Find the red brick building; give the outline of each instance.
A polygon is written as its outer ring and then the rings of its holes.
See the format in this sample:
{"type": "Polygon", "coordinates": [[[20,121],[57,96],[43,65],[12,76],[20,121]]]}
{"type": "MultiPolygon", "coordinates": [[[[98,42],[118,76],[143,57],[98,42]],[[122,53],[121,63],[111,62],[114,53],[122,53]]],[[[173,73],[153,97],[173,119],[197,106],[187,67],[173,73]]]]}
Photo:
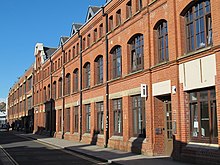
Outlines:
{"type": "MultiPolygon", "coordinates": [[[[220,2],[216,0],[125,0],[119,1],[113,0],[107,2],[102,8],[94,7],[89,7],[85,24],[73,24],[70,37],[60,37],[60,45],[57,49],[44,47],[43,44],[37,43],[35,49],[35,63],[33,70],[34,83],[33,88],[34,132],[42,133],[47,132],[56,137],[114,148],[116,149],[141,153],[148,155],[171,155],[176,159],[200,163],[220,163],[219,139],[220,129],[220,96],[219,92],[220,68],[219,63],[220,37],[219,22],[220,2]]],[[[16,87],[12,88],[9,95],[9,119],[13,120],[13,109],[15,101],[11,100],[16,87]]]]}

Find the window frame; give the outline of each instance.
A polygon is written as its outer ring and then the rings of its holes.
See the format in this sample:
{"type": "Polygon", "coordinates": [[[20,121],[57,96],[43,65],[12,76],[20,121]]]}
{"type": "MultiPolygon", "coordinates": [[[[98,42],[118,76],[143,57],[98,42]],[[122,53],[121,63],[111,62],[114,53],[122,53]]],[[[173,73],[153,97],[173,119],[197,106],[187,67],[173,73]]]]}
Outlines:
{"type": "Polygon", "coordinates": [[[97,102],[96,104],[97,118],[97,133],[100,134],[104,134],[104,105],[103,101],[101,102],[97,102]]]}
{"type": "Polygon", "coordinates": [[[74,133],[78,133],[79,131],[79,111],[78,113],[79,109],[79,106],[75,106],[74,109],[74,133]]]}
{"type": "Polygon", "coordinates": [[[131,97],[132,111],[132,116],[133,120],[132,118],[133,124],[133,136],[136,137],[146,138],[146,125],[145,108],[145,99],[140,96],[142,95],[136,95],[131,97]],[[142,120],[139,119],[139,113],[141,114],[142,118],[142,120]],[[137,100],[137,107],[135,104],[135,100],[137,100]],[[138,127],[140,126],[139,122],[141,122],[141,128],[138,127]],[[136,116],[135,118],[135,114],[136,112],[136,116]],[[135,124],[136,122],[136,126],[135,128],[135,124]]]}
{"type": "Polygon", "coordinates": [[[102,84],[103,82],[103,77],[104,79],[103,74],[103,55],[102,57],[101,55],[97,57],[95,61],[96,65],[96,74],[95,72],[96,76],[96,84],[102,84]]]}
{"type": "Polygon", "coordinates": [[[90,104],[86,104],[85,106],[86,116],[86,132],[89,133],[90,133],[91,129],[91,105],[90,104]]]}
{"type": "Polygon", "coordinates": [[[185,23],[185,27],[186,47],[186,51],[187,53],[195,51],[212,45],[213,41],[212,34],[212,29],[211,10],[211,5],[209,0],[202,0],[204,1],[197,2],[192,5],[185,13],[183,16],[184,16],[185,23]],[[199,8],[201,4],[202,8],[199,8]],[[210,25],[208,26],[209,23],[207,22],[210,22],[210,25]],[[196,9],[198,6],[198,10],[196,9]],[[208,12],[207,10],[208,8],[208,12]],[[198,33],[197,31],[198,29],[198,33]]]}
{"type": "Polygon", "coordinates": [[[131,72],[136,72],[134,71],[142,70],[144,67],[144,36],[142,34],[139,34],[135,35],[130,39],[128,43],[129,45],[130,62],[131,64],[130,63],[131,68],[131,72]]]}
{"type": "Polygon", "coordinates": [[[114,123],[113,121],[114,125],[114,135],[122,136],[123,134],[123,114],[122,105],[123,107],[122,102],[122,98],[117,98],[119,99],[113,99],[112,101],[113,117],[114,123]]]}
{"type": "Polygon", "coordinates": [[[121,46],[117,46],[113,48],[111,52],[110,52],[112,56],[111,55],[112,59],[111,57],[112,61],[112,78],[114,79],[120,77],[121,77],[122,73],[122,54],[121,56],[122,52],[121,54],[122,51],[121,46]],[[118,65],[118,60],[120,60],[120,65],[118,65]],[[120,69],[120,73],[119,71],[120,69]]]}
{"type": "Polygon", "coordinates": [[[87,62],[84,66],[84,88],[90,88],[91,84],[91,66],[89,62],[87,62]]]}
{"type": "MultiPolygon", "coordinates": [[[[216,93],[215,88],[206,88],[206,89],[190,91],[187,95],[188,95],[189,104],[190,124],[190,141],[195,142],[208,143],[213,144],[217,144],[218,142],[218,131],[217,118],[217,114],[216,93]],[[209,136],[202,136],[203,133],[202,128],[202,122],[208,121],[207,120],[207,118],[202,118],[201,110],[206,111],[203,109],[202,108],[202,104],[204,107],[204,103],[206,103],[208,112],[208,120],[209,136]],[[213,121],[217,122],[215,127],[217,136],[215,138],[213,135],[213,121]],[[206,91],[207,93],[207,98],[201,97],[202,92],[204,94],[206,91]],[[216,112],[214,112],[216,115],[214,120],[213,114],[213,110],[216,112]],[[211,93],[213,91],[214,91],[214,95],[213,97],[211,93]],[[196,99],[191,99],[191,96],[195,98],[196,96],[196,99]],[[198,131],[196,133],[196,135],[194,131],[198,131]],[[193,95],[194,93],[194,97],[193,95]],[[196,106],[196,110],[195,108],[196,106]]],[[[204,128],[204,132],[205,134],[205,130],[204,128]]]]}

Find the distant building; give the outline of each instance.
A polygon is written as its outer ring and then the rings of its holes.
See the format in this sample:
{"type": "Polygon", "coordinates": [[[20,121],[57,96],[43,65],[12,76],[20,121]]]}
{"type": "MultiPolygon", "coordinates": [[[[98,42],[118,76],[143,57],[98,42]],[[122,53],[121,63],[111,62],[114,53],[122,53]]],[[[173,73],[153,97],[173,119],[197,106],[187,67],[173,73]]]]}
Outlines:
{"type": "Polygon", "coordinates": [[[2,110],[0,110],[0,127],[3,126],[1,125],[6,123],[6,115],[7,117],[6,111],[2,110]]]}

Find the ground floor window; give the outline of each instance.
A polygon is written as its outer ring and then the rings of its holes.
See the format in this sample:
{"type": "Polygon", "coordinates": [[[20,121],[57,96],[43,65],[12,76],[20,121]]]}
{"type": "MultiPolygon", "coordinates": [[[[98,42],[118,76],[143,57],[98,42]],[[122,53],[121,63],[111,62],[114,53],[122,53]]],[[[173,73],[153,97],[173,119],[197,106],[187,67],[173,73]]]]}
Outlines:
{"type": "Polygon", "coordinates": [[[210,89],[205,89],[193,91],[189,92],[189,98],[190,118],[191,137],[191,141],[199,142],[212,143],[217,143],[218,133],[217,128],[217,124],[216,103],[216,95],[215,88],[208,88],[210,89]]]}
{"type": "Polygon", "coordinates": [[[90,123],[91,119],[91,108],[90,104],[86,104],[88,105],[85,105],[86,113],[86,132],[88,132],[89,133],[91,128],[90,124],[92,123],[90,123]]]}
{"type": "Polygon", "coordinates": [[[119,99],[114,99],[113,101],[113,105],[114,121],[114,135],[122,135],[123,128],[122,126],[123,122],[122,117],[122,100],[121,98],[119,99]]]}
{"type": "Polygon", "coordinates": [[[104,109],[103,102],[98,102],[97,104],[96,102],[97,116],[97,133],[103,134],[104,132],[104,109]]]}
{"type": "Polygon", "coordinates": [[[78,108],[79,110],[78,106],[75,106],[74,109],[74,132],[78,132],[78,130],[79,124],[78,126],[79,121],[78,108]]]}
{"type": "Polygon", "coordinates": [[[60,110],[62,109],[58,110],[58,131],[61,132],[62,130],[62,110],[60,110]]]}
{"type": "Polygon", "coordinates": [[[141,95],[137,95],[132,97],[132,104],[133,120],[133,135],[136,136],[145,138],[146,137],[146,133],[145,122],[146,124],[145,117],[145,105],[144,98],[141,98],[141,95]]]}
{"type": "Polygon", "coordinates": [[[66,110],[65,115],[65,119],[64,117],[65,123],[65,132],[70,132],[70,108],[66,108],[65,112],[66,110]]]}

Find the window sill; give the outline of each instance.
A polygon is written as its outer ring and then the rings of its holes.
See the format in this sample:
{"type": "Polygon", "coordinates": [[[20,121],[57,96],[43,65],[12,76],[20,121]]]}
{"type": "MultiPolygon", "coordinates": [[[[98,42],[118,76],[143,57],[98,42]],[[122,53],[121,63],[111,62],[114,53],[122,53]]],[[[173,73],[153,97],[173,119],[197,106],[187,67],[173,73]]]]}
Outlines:
{"type": "Polygon", "coordinates": [[[142,142],[146,141],[146,138],[136,137],[131,137],[129,140],[129,142],[135,142],[133,141],[138,142],[142,142]]]}
{"type": "Polygon", "coordinates": [[[152,69],[165,65],[169,63],[169,61],[163,61],[165,62],[161,62],[156,64],[149,69],[152,69]]]}
{"type": "Polygon", "coordinates": [[[91,135],[91,134],[87,132],[88,133],[85,133],[81,136],[86,137],[90,137],[91,135]]]}
{"type": "Polygon", "coordinates": [[[113,135],[110,139],[110,140],[114,140],[123,141],[123,136],[115,135],[113,135]]]}
{"type": "Polygon", "coordinates": [[[149,3],[148,6],[150,6],[156,2],[158,0],[151,0],[153,1],[149,3]]]}
{"type": "Polygon", "coordinates": [[[213,47],[211,46],[207,46],[209,47],[202,48],[198,50],[192,52],[186,53],[180,57],[176,59],[179,60],[186,58],[190,56],[195,55],[199,53],[201,53],[205,51],[209,50],[213,47]]]}
{"type": "Polygon", "coordinates": [[[143,71],[143,69],[139,69],[141,70],[134,71],[130,73],[125,76],[126,77],[139,73],[143,71]]]}
{"type": "Polygon", "coordinates": [[[106,82],[110,83],[117,80],[121,79],[121,76],[118,77],[110,79],[112,80],[110,80],[106,82]]]}
{"type": "Polygon", "coordinates": [[[217,144],[201,143],[193,142],[189,142],[186,146],[186,147],[195,148],[201,148],[212,149],[219,150],[219,145],[217,144]]]}

